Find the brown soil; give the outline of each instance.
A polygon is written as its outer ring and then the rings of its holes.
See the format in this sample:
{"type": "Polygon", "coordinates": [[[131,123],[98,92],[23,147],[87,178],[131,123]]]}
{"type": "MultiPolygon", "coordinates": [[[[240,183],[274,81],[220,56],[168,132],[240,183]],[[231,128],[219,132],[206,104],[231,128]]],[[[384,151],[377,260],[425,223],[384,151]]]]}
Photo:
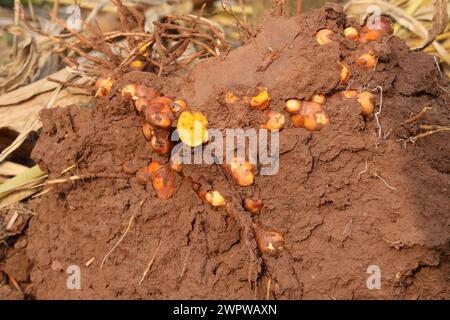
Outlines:
{"type": "Polygon", "coordinates": [[[177,299],[250,299],[254,297],[277,299],[347,299],[384,298],[409,299],[450,298],[449,226],[450,150],[447,131],[405,145],[401,140],[420,133],[419,124],[449,125],[450,117],[447,79],[442,79],[432,57],[420,52],[410,52],[402,41],[394,37],[376,43],[355,45],[341,38],[326,46],[319,46],[313,37],[317,30],[327,27],[341,34],[344,27],[355,23],[346,19],[340,6],[329,6],[292,19],[267,17],[256,37],[243,47],[229,53],[226,58],[213,58],[200,63],[186,74],[159,78],[149,73],[129,73],[116,83],[110,95],[99,99],[95,110],[73,107],[42,112],[44,127],[32,157],[56,179],[66,167],[77,163],[76,174],[114,174],[101,177],[53,186],[52,191],[34,201],[36,216],[31,220],[28,236],[27,255],[32,267],[28,292],[36,299],[64,298],[177,299]],[[218,98],[229,88],[241,94],[260,84],[268,86],[273,97],[271,109],[281,111],[287,98],[309,99],[316,92],[329,96],[326,106],[332,121],[330,126],[317,133],[295,128],[289,123],[281,133],[280,172],[274,176],[258,176],[254,186],[244,189],[231,184],[219,166],[187,166],[184,173],[222,192],[233,203],[228,209],[214,210],[199,199],[187,179],[178,178],[176,195],[169,201],[159,200],[150,186],[142,187],[131,177],[120,172],[123,161],[135,159],[144,167],[153,155],[141,133],[142,120],[122,99],[117,90],[130,81],[159,88],[166,96],[183,98],[207,115],[211,128],[258,128],[263,114],[240,106],[233,110],[221,104],[218,98]],[[337,93],[345,89],[339,83],[340,61],[347,61],[353,72],[351,89],[383,87],[383,102],[380,120],[385,139],[377,141],[377,121],[366,121],[359,115],[357,101],[339,99],[337,93]],[[252,222],[281,233],[285,236],[285,251],[278,257],[259,256],[251,227],[252,222]],[[358,54],[367,50],[372,45],[380,57],[376,71],[361,71],[353,62],[358,54]],[[265,205],[262,214],[255,218],[244,211],[239,197],[260,196],[265,205]],[[70,265],[80,265],[82,290],[67,290],[65,269],[70,265]],[[368,265],[381,266],[382,290],[369,290],[366,286],[368,265]],[[126,237],[108,258],[100,271],[100,262],[123,234],[133,214],[135,219],[126,237]],[[421,120],[413,125],[401,124],[427,105],[433,109],[421,120]],[[141,286],[139,282],[157,247],[161,245],[153,265],[141,286]],[[87,268],[84,264],[93,257],[95,261],[87,268]],[[395,189],[388,188],[379,177],[395,189]]]}

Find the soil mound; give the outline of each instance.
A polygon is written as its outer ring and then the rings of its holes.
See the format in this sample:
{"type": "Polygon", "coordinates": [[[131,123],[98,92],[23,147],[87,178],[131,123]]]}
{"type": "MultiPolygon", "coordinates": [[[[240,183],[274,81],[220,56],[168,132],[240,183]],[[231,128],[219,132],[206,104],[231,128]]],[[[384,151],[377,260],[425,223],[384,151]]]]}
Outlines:
{"type": "Polygon", "coordinates": [[[432,57],[420,52],[413,52],[397,37],[384,38],[378,42],[354,43],[342,37],[344,27],[357,24],[345,17],[340,6],[329,5],[300,17],[285,18],[267,17],[254,39],[226,56],[205,60],[186,73],[160,77],[147,73],[129,73],[116,82],[108,96],[99,99],[95,109],[69,108],[48,110],[41,114],[44,127],[32,157],[56,179],[63,170],[76,164],[75,174],[95,177],[53,186],[53,190],[33,202],[37,215],[30,224],[27,252],[33,266],[31,274],[33,296],[38,299],[69,298],[176,299],[250,299],[254,297],[278,299],[450,298],[449,227],[450,149],[445,132],[434,134],[411,144],[407,138],[420,134],[420,124],[446,125],[450,123],[448,80],[441,77],[432,57]],[[288,98],[309,99],[318,92],[327,95],[326,107],[332,123],[317,133],[293,127],[289,119],[280,134],[280,172],[273,176],[257,176],[253,187],[240,188],[228,180],[220,166],[190,165],[185,167],[185,174],[218,190],[233,204],[227,209],[214,209],[200,200],[187,179],[177,177],[177,191],[172,199],[164,201],[157,198],[152,188],[139,185],[135,178],[123,174],[121,166],[127,160],[134,159],[144,167],[153,156],[141,131],[142,119],[122,98],[119,89],[132,82],[157,88],[167,96],[182,98],[206,115],[211,128],[259,128],[264,118],[263,113],[239,104],[226,107],[220,99],[228,89],[243,95],[259,85],[268,87],[272,96],[271,109],[282,112],[288,98]],[[252,223],[284,235],[285,251],[277,257],[260,256],[251,228],[252,223]],[[360,116],[356,99],[343,99],[340,92],[347,89],[372,91],[377,97],[377,119],[367,120],[360,116]],[[66,286],[67,275],[64,271],[70,265],[81,266],[81,290],[69,290],[66,286]],[[371,48],[379,59],[375,70],[364,70],[355,65],[355,59],[371,48]],[[264,207],[260,215],[253,216],[242,209],[242,198],[257,197],[263,199],[264,207]],[[367,289],[367,268],[372,265],[380,266],[381,290],[367,289]],[[317,31],[326,27],[337,34],[337,40],[325,46],[319,45],[314,38],[317,31]],[[420,121],[407,125],[403,122],[425,107],[433,108],[420,121]],[[341,61],[352,69],[350,82],[344,85],[340,83],[341,61]],[[103,258],[119,240],[130,224],[129,232],[99,268],[103,258]],[[139,285],[144,271],[157,250],[156,258],[143,282],[139,285]],[[93,257],[94,261],[88,268],[84,264],[93,257]]]}

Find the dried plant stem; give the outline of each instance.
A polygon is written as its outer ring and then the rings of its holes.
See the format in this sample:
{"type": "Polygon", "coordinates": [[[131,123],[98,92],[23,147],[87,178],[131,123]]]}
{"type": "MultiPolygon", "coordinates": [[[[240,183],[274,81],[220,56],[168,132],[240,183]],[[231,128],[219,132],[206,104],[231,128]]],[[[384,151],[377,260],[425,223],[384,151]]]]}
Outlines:
{"type": "Polygon", "coordinates": [[[36,18],[33,5],[32,0],[28,0],[28,6],[30,13],[31,17],[34,23],[36,20],[36,18]]]}
{"type": "MultiPolygon", "coordinates": [[[[115,65],[111,62],[107,60],[98,58],[90,55],[86,52],[80,47],[74,44],[72,44],[59,37],[54,36],[39,29],[30,24],[27,20],[23,6],[21,5],[19,0],[19,5],[18,10],[20,17],[22,21],[28,29],[39,34],[48,38],[62,46],[73,51],[83,57],[92,62],[96,64],[104,65],[109,68],[113,68],[115,65]]],[[[62,23],[63,26],[69,30],[65,24],[65,23],[58,19],[54,16],[57,22],[62,23]]],[[[83,42],[89,48],[91,43],[88,41],[87,43],[83,42]]],[[[78,34],[79,40],[83,39],[85,38],[78,34]]]]}
{"type": "Polygon", "coordinates": [[[300,15],[302,12],[302,0],[296,0],[296,15],[300,15]]]}
{"type": "Polygon", "coordinates": [[[286,14],[286,0],[277,0],[279,7],[279,15],[281,16],[285,16],[286,14]]]}
{"type": "MultiPolygon", "coordinates": [[[[119,32],[102,33],[99,27],[92,23],[87,22],[83,25],[93,30],[91,36],[69,28],[66,22],[58,18],[56,11],[50,14],[53,22],[69,31],[65,34],[56,36],[41,30],[28,22],[21,1],[15,0],[17,20],[21,19],[28,29],[52,40],[56,45],[55,51],[64,56],[68,52],[73,52],[87,61],[79,62],[69,56],[63,57],[64,63],[82,72],[82,76],[87,76],[96,78],[101,77],[111,81],[117,79],[121,73],[127,72],[129,64],[137,58],[145,60],[161,74],[165,72],[172,72],[186,67],[197,59],[207,56],[217,56],[229,49],[224,37],[223,31],[218,27],[202,17],[204,6],[198,16],[192,15],[179,16],[173,15],[166,15],[164,24],[156,21],[154,31],[149,34],[145,32],[145,18],[142,12],[136,7],[124,3],[120,0],[112,0],[113,4],[117,7],[121,28],[119,32]],[[125,36],[127,43],[127,47],[123,47],[113,40],[125,36]],[[191,44],[198,51],[186,56],[185,54],[191,44]],[[135,22],[138,26],[136,30],[132,30],[130,25],[135,22]],[[102,56],[97,56],[92,52],[99,52],[102,56]]],[[[90,15],[89,19],[96,15],[98,10],[90,15]]],[[[107,2],[103,1],[101,7],[107,2]]]]}
{"type": "Polygon", "coordinates": [[[69,87],[81,89],[89,91],[92,91],[92,86],[87,84],[78,84],[60,80],[49,77],[48,76],[48,81],[54,82],[59,84],[65,87],[69,87]]]}
{"type": "Polygon", "coordinates": [[[259,274],[258,276],[258,271],[255,271],[254,286],[254,300],[258,299],[257,298],[258,288],[258,280],[259,274]]]}
{"type": "Polygon", "coordinates": [[[59,0],[55,0],[53,3],[53,16],[56,16],[58,14],[59,8],[59,0]]]}
{"type": "MultiPolygon", "coordinates": [[[[142,32],[142,28],[141,21],[141,17],[136,16],[136,14],[140,14],[134,10],[130,11],[128,6],[123,5],[121,0],[111,0],[116,7],[117,7],[117,11],[121,25],[122,31],[127,32],[131,32],[129,23],[130,17],[138,24],[142,32]]],[[[127,37],[127,41],[130,48],[134,48],[137,44],[134,38],[130,37],[127,37]]]]}
{"type": "Polygon", "coordinates": [[[122,37],[130,36],[146,38],[153,38],[153,35],[148,33],[130,32],[121,32],[115,31],[113,32],[109,32],[104,34],[106,42],[107,41],[114,40],[114,39],[122,37]]]}
{"type": "MultiPolygon", "coordinates": [[[[20,10],[22,6],[20,0],[14,0],[14,24],[17,26],[19,24],[20,10]]],[[[13,55],[15,55],[17,54],[18,46],[17,35],[13,35],[12,51],[13,55]]]]}
{"type": "Polygon", "coordinates": [[[145,42],[135,47],[132,51],[120,64],[115,70],[112,74],[110,78],[114,79],[119,73],[123,67],[127,65],[132,61],[133,61],[135,57],[139,54],[143,47],[147,47],[149,44],[150,43],[154,43],[154,39],[146,41],[145,42]]]}
{"type": "Polygon", "coordinates": [[[79,33],[78,31],[70,29],[65,22],[54,16],[54,21],[59,25],[69,31],[71,35],[77,38],[83,47],[87,46],[92,49],[96,50],[102,53],[111,60],[117,62],[118,58],[112,51],[110,47],[102,45],[101,44],[106,42],[102,34],[99,35],[100,41],[97,39],[88,38],[79,33]]]}
{"type": "Polygon", "coordinates": [[[242,9],[243,21],[241,21],[233,10],[229,2],[226,3],[224,2],[221,3],[223,11],[225,12],[233,17],[236,22],[236,25],[238,29],[242,32],[244,39],[244,43],[255,35],[247,21],[247,16],[245,10],[245,5],[243,0],[240,0],[240,4],[242,9]]]}
{"type": "Polygon", "coordinates": [[[228,48],[227,42],[226,42],[222,33],[219,29],[208,21],[198,17],[191,15],[183,16],[167,15],[167,19],[169,19],[175,21],[180,20],[185,22],[203,25],[209,28],[213,33],[215,37],[215,42],[218,41],[219,45],[219,49],[224,50],[228,48]]]}
{"type": "MultiPolygon", "coordinates": [[[[0,154],[0,162],[4,160],[22,144],[26,139],[30,133],[38,128],[40,123],[40,121],[37,117],[30,126],[25,130],[20,133],[16,138],[13,143],[3,150],[0,154]]],[[[45,108],[47,109],[52,108],[55,102],[57,97],[62,89],[62,86],[58,86],[53,92],[52,96],[48,102],[45,108]]],[[[67,81],[68,80],[72,77],[68,77],[67,81]]]]}
{"type": "Polygon", "coordinates": [[[190,41],[195,44],[202,47],[204,49],[210,54],[213,56],[217,56],[216,52],[207,45],[195,39],[191,39],[190,41]]]}
{"type": "Polygon", "coordinates": [[[243,18],[243,24],[248,26],[247,20],[247,16],[246,11],[244,0],[239,0],[240,5],[241,7],[243,18]]]}

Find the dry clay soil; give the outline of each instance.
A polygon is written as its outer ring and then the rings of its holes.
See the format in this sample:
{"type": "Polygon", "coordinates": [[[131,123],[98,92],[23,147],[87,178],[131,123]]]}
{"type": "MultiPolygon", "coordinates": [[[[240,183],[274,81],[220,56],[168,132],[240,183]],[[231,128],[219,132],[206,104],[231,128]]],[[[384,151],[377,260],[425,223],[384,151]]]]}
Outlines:
{"type": "Polygon", "coordinates": [[[448,132],[437,133],[412,143],[404,141],[420,133],[419,124],[450,125],[448,79],[441,75],[432,57],[420,52],[411,52],[403,41],[394,36],[366,44],[349,42],[342,36],[343,28],[357,23],[346,18],[340,6],[329,5],[300,17],[284,18],[267,17],[255,37],[244,46],[221,57],[207,59],[186,73],[160,77],[148,73],[130,72],[117,81],[109,95],[99,99],[95,109],[73,107],[42,112],[43,129],[33,153],[34,160],[54,178],[61,178],[61,171],[76,163],[76,169],[69,174],[95,174],[104,176],[54,186],[51,191],[32,202],[36,215],[31,221],[27,233],[27,246],[10,251],[0,267],[15,275],[29,297],[37,299],[111,298],[129,299],[250,299],[254,297],[276,299],[407,299],[450,298],[449,226],[450,222],[450,149],[448,132]],[[293,127],[289,120],[280,135],[280,171],[274,176],[257,176],[254,186],[243,188],[235,185],[218,165],[185,165],[184,174],[222,193],[230,203],[228,209],[214,209],[200,200],[187,178],[178,177],[176,195],[168,201],[158,200],[152,187],[139,185],[134,177],[122,173],[121,164],[132,158],[144,167],[154,156],[141,133],[142,119],[120,95],[120,87],[133,82],[158,88],[167,96],[186,99],[191,107],[205,113],[211,128],[258,128],[264,120],[263,112],[250,110],[242,104],[224,105],[221,98],[227,89],[243,95],[262,84],[268,87],[272,95],[271,110],[282,111],[287,98],[310,99],[314,93],[327,94],[326,106],[332,124],[317,133],[293,127]],[[285,251],[275,257],[259,255],[251,224],[282,233],[285,238],[285,251]],[[362,119],[356,99],[342,99],[339,93],[347,88],[376,92],[381,138],[376,119],[362,119]],[[355,58],[370,49],[375,50],[379,59],[375,70],[364,70],[354,65],[355,58]],[[71,264],[81,267],[81,290],[68,290],[66,270],[71,264]],[[262,198],[265,207],[258,217],[243,211],[241,198],[262,198]],[[380,266],[381,290],[367,289],[367,268],[372,265],[380,266]],[[321,47],[314,39],[315,32],[327,27],[337,34],[334,42],[321,47]],[[342,60],[353,70],[349,85],[340,84],[339,77],[342,60]],[[425,107],[433,108],[421,120],[409,126],[402,123],[425,107]],[[124,233],[133,215],[133,220],[126,236],[99,268],[102,260],[124,233]],[[143,282],[139,285],[143,273],[158,247],[156,258],[143,282]],[[93,257],[94,261],[88,268],[84,264],[93,257]]]}

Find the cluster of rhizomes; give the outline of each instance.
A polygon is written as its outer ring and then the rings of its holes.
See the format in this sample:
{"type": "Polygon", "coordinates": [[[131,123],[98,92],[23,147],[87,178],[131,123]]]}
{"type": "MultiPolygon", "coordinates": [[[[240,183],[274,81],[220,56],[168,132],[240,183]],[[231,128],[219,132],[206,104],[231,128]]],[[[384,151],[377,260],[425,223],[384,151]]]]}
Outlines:
{"type": "MultiPolygon", "coordinates": [[[[123,98],[133,104],[136,111],[143,116],[144,122],[142,129],[144,137],[148,140],[152,150],[159,155],[170,157],[173,145],[170,138],[175,129],[181,140],[190,147],[195,147],[208,141],[206,117],[201,113],[189,111],[186,101],[179,99],[174,100],[161,95],[159,91],[142,85],[130,84],[122,88],[121,93],[123,98]],[[201,132],[195,132],[199,127],[201,132]]],[[[150,182],[158,198],[166,200],[173,197],[175,188],[176,174],[183,174],[183,165],[174,161],[170,158],[167,164],[162,164],[153,159],[148,166],[141,168],[133,167],[132,162],[126,161],[123,165],[123,171],[128,174],[135,174],[138,182],[146,187],[150,182]]],[[[225,170],[229,173],[237,185],[244,187],[248,187],[254,184],[256,172],[255,165],[234,156],[231,162],[223,165],[225,170]]],[[[261,253],[272,255],[280,253],[283,249],[284,238],[277,232],[263,230],[255,224],[254,229],[261,253]]],[[[215,208],[225,207],[229,204],[223,195],[218,190],[207,190],[200,184],[187,177],[195,191],[202,200],[215,208]]],[[[262,110],[269,106],[267,88],[260,87],[259,94],[249,99],[249,103],[252,108],[262,110]]],[[[246,198],[243,205],[248,212],[254,215],[260,214],[263,207],[263,200],[246,198]]],[[[264,127],[270,129],[281,128],[279,116],[272,116],[264,127]]],[[[282,120],[284,125],[284,116],[282,120]]]]}
{"type": "MultiPolygon", "coordinates": [[[[128,101],[132,102],[137,112],[143,115],[144,121],[142,128],[143,136],[147,139],[152,150],[156,153],[162,156],[169,156],[173,146],[171,139],[171,135],[174,130],[174,126],[177,120],[183,112],[187,110],[187,103],[183,100],[173,100],[167,97],[162,96],[159,91],[145,86],[134,84],[129,84],[122,88],[122,97],[128,101]]],[[[131,167],[128,161],[124,163],[123,168],[126,173],[132,174],[136,174],[137,181],[142,185],[146,185],[151,182],[158,198],[167,200],[173,197],[175,187],[176,173],[182,171],[182,165],[178,163],[159,164],[155,159],[146,167],[137,170],[131,167]]]]}
{"type": "MultiPolygon", "coordinates": [[[[181,141],[191,147],[196,147],[204,143],[208,142],[207,121],[203,114],[189,111],[186,101],[179,99],[174,100],[161,95],[159,91],[142,85],[130,84],[122,88],[121,92],[124,99],[132,102],[137,112],[143,115],[144,123],[142,129],[144,137],[148,140],[152,151],[161,156],[170,156],[173,146],[171,139],[172,134],[175,129],[181,141]]],[[[170,159],[168,164],[159,164],[154,160],[146,167],[133,172],[128,161],[123,166],[125,173],[135,173],[140,184],[146,185],[151,181],[158,197],[162,199],[170,199],[173,195],[175,173],[183,173],[183,165],[170,159]]],[[[236,157],[230,163],[224,164],[224,168],[228,171],[238,185],[245,187],[253,184],[255,176],[255,166],[236,157]]],[[[205,190],[196,186],[196,190],[200,197],[214,207],[222,207],[227,205],[224,197],[217,190],[205,190]]]]}
{"type": "MultiPolygon", "coordinates": [[[[317,131],[330,124],[330,118],[324,106],[326,99],[325,95],[321,94],[316,94],[308,101],[303,101],[294,98],[286,100],[286,111],[291,115],[291,119],[294,127],[302,127],[310,131],[317,131]]],[[[371,27],[364,25],[361,33],[354,27],[347,27],[343,33],[344,37],[349,41],[365,43],[378,40],[386,36],[390,36],[393,32],[392,23],[388,18],[382,17],[371,27]]],[[[369,119],[373,116],[374,108],[374,95],[368,91],[361,91],[347,90],[340,93],[340,97],[346,99],[357,99],[360,107],[360,114],[364,117],[369,119]]],[[[364,69],[370,69],[376,66],[377,59],[374,49],[369,50],[355,59],[355,64],[364,69]]],[[[335,33],[329,29],[321,29],[316,33],[315,38],[320,45],[326,45],[333,42],[335,37],[335,33]]],[[[351,73],[350,67],[346,63],[341,62],[340,84],[348,84],[351,73]]]]}
{"type": "MultiPolygon", "coordinates": [[[[122,88],[122,95],[124,99],[132,102],[135,108],[144,117],[143,134],[148,141],[153,151],[162,156],[170,156],[173,145],[170,138],[173,131],[177,130],[180,139],[190,147],[195,147],[208,142],[207,121],[203,114],[196,112],[190,112],[186,101],[179,99],[173,99],[163,96],[155,89],[135,84],[131,84],[122,88]]],[[[159,199],[169,199],[173,197],[175,187],[176,173],[182,174],[183,168],[182,163],[175,163],[170,158],[167,164],[161,164],[153,160],[147,167],[138,169],[132,168],[128,162],[124,163],[123,169],[126,173],[135,174],[139,183],[146,185],[151,183],[159,199]]],[[[286,100],[285,110],[291,118],[292,125],[297,128],[304,128],[310,131],[318,131],[330,124],[330,118],[325,108],[326,96],[320,93],[314,95],[310,100],[304,101],[294,98],[286,100]]],[[[287,118],[280,112],[269,110],[271,102],[271,96],[267,87],[259,86],[251,96],[238,97],[233,91],[228,91],[225,95],[225,103],[233,104],[242,99],[250,109],[263,111],[268,120],[260,127],[269,130],[283,130],[287,118]]],[[[344,36],[347,40],[363,42],[375,41],[392,33],[391,20],[382,17],[377,29],[364,26],[361,33],[355,27],[349,27],[344,30],[344,36]]],[[[237,157],[223,166],[238,186],[247,187],[254,184],[255,174],[255,165],[237,157]]],[[[284,238],[279,232],[263,230],[255,224],[254,229],[259,249],[263,254],[276,255],[282,252],[284,247],[284,238]]],[[[356,99],[360,107],[360,114],[366,118],[371,118],[374,111],[374,95],[367,91],[346,90],[338,94],[344,99],[356,99]]],[[[192,181],[195,190],[201,199],[213,207],[218,208],[229,205],[224,197],[218,190],[204,190],[200,184],[192,181]]],[[[356,59],[355,63],[362,68],[374,68],[377,59],[373,50],[368,51],[356,59]]],[[[244,208],[252,215],[259,215],[264,207],[263,200],[246,198],[243,204],[244,208]]],[[[334,33],[328,29],[323,29],[316,33],[315,38],[320,45],[327,45],[333,41],[334,33]]],[[[103,89],[99,92],[100,97],[106,95],[112,86],[112,80],[99,79],[96,86],[103,89]]],[[[349,81],[351,70],[347,64],[341,63],[340,83],[344,84],[349,81]]]]}
{"type": "MultiPolygon", "coordinates": [[[[286,99],[285,111],[290,115],[292,124],[295,128],[304,128],[312,132],[320,130],[330,124],[330,118],[325,106],[327,98],[324,94],[319,93],[312,96],[307,102],[294,98],[286,99]]],[[[225,92],[225,103],[231,105],[236,103],[242,99],[245,104],[252,109],[262,111],[268,120],[260,127],[269,130],[282,130],[286,123],[286,116],[281,112],[269,110],[272,99],[268,88],[264,86],[258,86],[255,95],[239,97],[232,91],[225,92]]],[[[390,36],[393,32],[392,23],[389,19],[383,17],[370,29],[366,24],[362,29],[361,33],[354,27],[349,27],[344,30],[344,37],[350,41],[365,43],[378,40],[386,36],[390,36]]],[[[267,231],[255,226],[255,232],[258,245],[262,254],[276,255],[283,251],[284,239],[280,233],[273,231],[267,231]]],[[[346,90],[338,93],[338,97],[344,99],[355,99],[359,106],[360,115],[366,119],[373,119],[375,95],[368,91],[346,90]]],[[[374,49],[370,49],[355,60],[356,65],[364,69],[370,69],[376,67],[377,59],[374,49]]],[[[328,29],[321,29],[315,36],[316,41],[321,45],[326,45],[334,41],[334,32],[328,29]]],[[[253,214],[259,214],[263,207],[263,202],[259,200],[245,199],[244,204],[247,211],[253,214]]],[[[340,83],[345,84],[349,83],[351,72],[350,67],[345,63],[341,61],[340,83]]]]}

